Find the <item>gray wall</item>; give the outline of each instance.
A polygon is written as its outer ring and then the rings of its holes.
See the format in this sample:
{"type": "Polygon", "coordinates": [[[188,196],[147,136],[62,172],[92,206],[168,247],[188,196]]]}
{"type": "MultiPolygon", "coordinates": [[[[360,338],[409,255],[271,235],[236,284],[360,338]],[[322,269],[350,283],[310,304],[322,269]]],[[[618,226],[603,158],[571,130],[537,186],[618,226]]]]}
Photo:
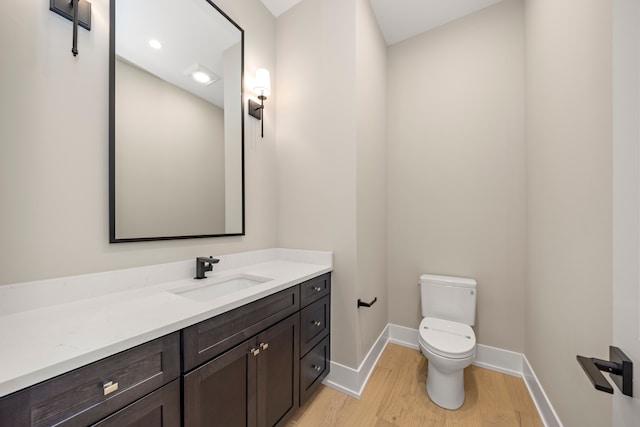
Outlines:
{"type": "MultiPolygon", "coordinates": [[[[92,31],[79,30],[79,55],[75,59],[71,53],[72,23],[47,10],[49,6],[41,2],[0,3],[0,50],[4,55],[0,85],[0,207],[0,258],[4,260],[0,273],[0,284],[86,273],[188,259],[196,256],[222,254],[276,246],[276,169],[274,124],[276,118],[275,109],[270,110],[264,140],[258,145],[249,140],[245,151],[247,235],[242,237],[110,245],[108,239],[108,104],[109,1],[97,1],[92,4],[92,31]]],[[[258,0],[217,0],[217,4],[245,30],[245,69],[248,74],[260,67],[275,70],[275,19],[258,0]]]]}
{"type": "Polygon", "coordinates": [[[358,363],[362,361],[388,322],[388,291],[386,278],[387,264],[387,158],[386,120],[387,114],[387,48],[368,0],[357,0],[356,5],[356,42],[355,46],[356,66],[356,104],[357,108],[356,123],[356,220],[358,297],[368,302],[378,297],[378,301],[372,307],[358,310],[360,331],[358,346],[358,363]]]}
{"type": "Polygon", "coordinates": [[[419,274],[426,273],[471,277],[478,281],[478,302],[476,332],[479,343],[521,352],[524,348],[525,230],[524,22],[522,1],[508,0],[398,44],[389,47],[388,112],[388,261],[389,317],[391,322],[416,329],[421,318],[419,274]]]}
{"type": "Polygon", "coordinates": [[[384,157],[385,113],[385,47],[367,0],[305,0],[277,19],[278,74],[279,96],[278,105],[278,196],[279,246],[335,251],[332,300],[332,360],[356,369],[387,322],[385,271],[385,164],[384,157]],[[377,296],[380,300],[368,313],[359,313],[356,304],[357,298],[370,299],[377,296]]]}
{"type": "Polygon", "coordinates": [[[611,424],[611,395],[594,391],[575,359],[576,354],[607,358],[612,332],[612,134],[612,2],[608,0],[528,0],[526,5],[527,121],[527,285],[525,299],[525,354],[566,426],[606,426],[611,424]]]}

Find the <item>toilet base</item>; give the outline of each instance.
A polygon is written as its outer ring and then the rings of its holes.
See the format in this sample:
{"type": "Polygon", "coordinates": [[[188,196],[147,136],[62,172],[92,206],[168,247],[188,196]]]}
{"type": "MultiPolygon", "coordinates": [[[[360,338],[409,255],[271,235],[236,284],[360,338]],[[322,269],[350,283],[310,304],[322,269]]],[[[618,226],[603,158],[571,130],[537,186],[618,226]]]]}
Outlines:
{"type": "Polygon", "coordinates": [[[426,386],[427,392],[432,402],[441,407],[446,409],[453,410],[460,408],[464,402],[465,397],[464,384],[464,370],[460,369],[454,372],[442,372],[430,361],[428,366],[428,370],[426,386]]]}

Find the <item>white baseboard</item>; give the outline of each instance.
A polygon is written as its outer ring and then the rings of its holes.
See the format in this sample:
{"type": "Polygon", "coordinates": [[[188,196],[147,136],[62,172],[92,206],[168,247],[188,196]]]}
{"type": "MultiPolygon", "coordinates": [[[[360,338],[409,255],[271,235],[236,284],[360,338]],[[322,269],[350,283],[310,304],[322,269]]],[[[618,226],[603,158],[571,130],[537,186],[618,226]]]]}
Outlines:
{"type": "MultiPolygon", "coordinates": [[[[418,330],[388,323],[362,362],[357,370],[331,361],[330,373],[322,383],[328,386],[360,400],[363,390],[379,358],[388,342],[419,350],[418,339],[418,330]]],[[[522,354],[485,345],[478,344],[474,365],[502,373],[523,378],[533,400],[546,427],[563,427],[561,422],[525,356],[522,354]]]]}
{"type": "Polygon", "coordinates": [[[388,324],[387,327],[389,331],[389,342],[390,342],[406,347],[418,350],[419,348],[418,330],[397,325],[393,324],[388,324]]]}
{"type": "Polygon", "coordinates": [[[323,384],[348,395],[355,398],[360,399],[362,390],[364,386],[360,380],[360,371],[332,361],[330,363],[330,371],[327,377],[323,380],[323,384]]]}
{"type": "Polygon", "coordinates": [[[476,357],[473,363],[473,365],[513,376],[522,377],[522,366],[523,354],[485,345],[477,344],[476,357]]]}
{"type": "Polygon", "coordinates": [[[544,424],[547,427],[564,427],[553,407],[548,397],[544,391],[526,357],[523,354],[522,371],[522,377],[536,406],[544,424]]]}
{"type": "Polygon", "coordinates": [[[363,390],[371,374],[389,339],[389,323],[383,330],[376,341],[367,354],[357,370],[340,364],[335,362],[330,362],[330,372],[323,382],[323,384],[356,398],[360,399],[363,390]]]}

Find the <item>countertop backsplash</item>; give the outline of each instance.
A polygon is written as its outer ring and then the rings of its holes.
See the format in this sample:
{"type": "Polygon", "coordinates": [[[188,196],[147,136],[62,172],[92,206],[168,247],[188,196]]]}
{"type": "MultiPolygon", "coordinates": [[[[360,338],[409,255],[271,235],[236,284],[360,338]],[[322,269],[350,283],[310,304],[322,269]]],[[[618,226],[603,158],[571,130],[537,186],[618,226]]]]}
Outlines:
{"type": "MultiPolygon", "coordinates": [[[[102,296],[112,293],[116,293],[190,278],[195,275],[195,257],[189,260],[95,273],[11,284],[0,285],[0,317],[10,314],[102,296]]],[[[276,248],[259,250],[225,255],[219,255],[204,253],[200,256],[212,256],[221,260],[214,268],[214,273],[227,271],[274,260],[287,260],[312,264],[332,265],[332,252],[276,248]]]]}

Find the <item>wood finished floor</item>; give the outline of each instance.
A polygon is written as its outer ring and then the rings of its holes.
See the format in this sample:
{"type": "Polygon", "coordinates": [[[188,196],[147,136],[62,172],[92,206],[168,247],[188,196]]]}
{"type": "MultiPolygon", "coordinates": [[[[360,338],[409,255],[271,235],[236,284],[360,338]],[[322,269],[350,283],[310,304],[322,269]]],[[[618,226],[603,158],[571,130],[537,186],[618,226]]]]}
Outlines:
{"type": "Polygon", "coordinates": [[[360,400],[356,399],[324,386],[302,407],[291,418],[286,427],[370,426],[374,427],[405,426],[509,426],[544,427],[522,379],[473,366],[465,369],[465,384],[466,398],[462,407],[455,411],[444,410],[431,402],[426,392],[427,360],[418,351],[389,343],[380,358],[367,384],[360,400]]]}

